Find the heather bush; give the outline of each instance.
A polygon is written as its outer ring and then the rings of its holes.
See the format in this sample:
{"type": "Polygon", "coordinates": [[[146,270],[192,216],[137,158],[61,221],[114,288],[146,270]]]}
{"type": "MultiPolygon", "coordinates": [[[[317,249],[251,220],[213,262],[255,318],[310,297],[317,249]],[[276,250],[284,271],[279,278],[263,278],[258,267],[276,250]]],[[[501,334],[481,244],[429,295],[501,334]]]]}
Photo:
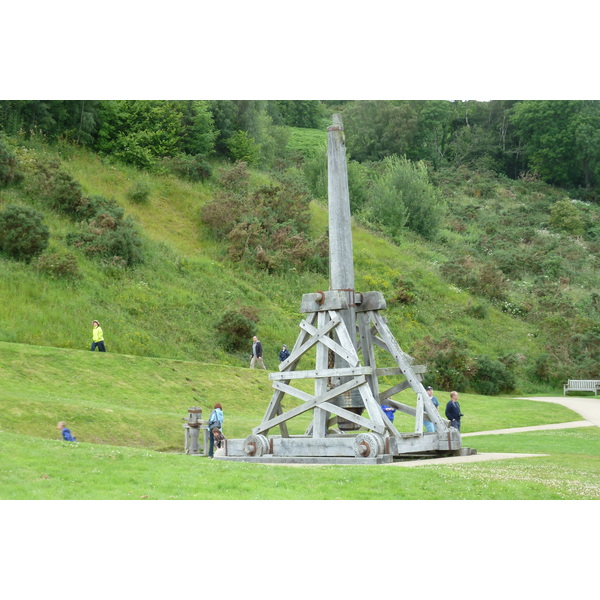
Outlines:
{"type": "Polygon", "coordinates": [[[0,212],[0,252],[11,258],[28,262],[35,256],[44,251],[48,245],[49,237],[49,229],[43,222],[43,214],[28,206],[11,204],[0,212]]]}
{"type": "Polygon", "coordinates": [[[67,234],[67,243],[75,247],[80,248],[89,256],[116,261],[123,261],[129,266],[143,261],[143,253],[141,239],[133,220],[130,216],[125,216],[123,208],[114,207],[110,210],[98,214],[88,222],[80,225],[79,232],[67,234]]]}
{"type": "Polygon", "coordinates": [[[579,236],[583,234],[585,229],[583,220],[575,204],[570,199],[565,199],[556,202],[552,207],[549,221],[550,227],[556,230],[565,232],[571,235],[579,236]]]}
{"type": "Polygon", "coordinates": [[[475,367],[471,379],[471,386],[475,392],[485,395],[496,395],[502,392],[510,392],[514,389],[515,383],[514,375],[510,371],[507,366],[498,360],[494,360],[487,356],[483,355],[475,358],[475,367]]]}
{"type": "Polygon", "coordinates": [[[53,278],[59,278],[72,279],[80,277],[79,269],[76,257],[70,252],[59,252],[53,252],[43,253],[34,261],[33,266],[41,272],[53,278]]]}
{"type": "Polygon", "coordinates": [[[442,338],[436,342],[430,335],[416,342],[413,354],[418,363],[427,365],[428,371],[426,377],[426,383],[447,391],[453,390],[460,391],[466,391],[473,369],[473,362],[469,355],[466,343],[460,340],[449,338],[442,338]]]}
{"type": "Polygon", "coordinates": [[[258,321],[258,315],[253,307],[242,306],[236,309],[230,309],[225,312],[216,327],[221,343],[225,349],[231,351],[242,350],[248,347],[252,336],[256,328],[256,324],[258,321]]]}
{"type": "Polygon", "coordinates": [[[327,246],[324,239],[310,240],[307,235],[308,226],[310,222],[310,198],[301,180],[297,177],[282,175],[276,183],[253,188],[249,184],[249,176],[245,163],[238,163],[233,169],[220,173],[221,190],[215,194],[213,201],[202,207],[201,218],[215,236],[227,239],[228,255],[234,262],[245,261],[270,272],[301,267],[322,270],[326,268],[327,246]]]}
{"type": "Polygon", "coordinates": [[[13,183],[19,183],[23,178],[23,174],[21,170],[19,162],[16,155],[12,151],[4,139],[0,134],[0,187],[6,186],[13,183]]]}
{"type": "Polygon", "coordinates": [[[209,180],[213,176],[213,171],[211,166],[204,156],[199,155],[195,156],[184,155],[180,155],[176,157],[164,157],[162,163],[163,167],[168,171],[184,179],[194,182],[209,180]]]}

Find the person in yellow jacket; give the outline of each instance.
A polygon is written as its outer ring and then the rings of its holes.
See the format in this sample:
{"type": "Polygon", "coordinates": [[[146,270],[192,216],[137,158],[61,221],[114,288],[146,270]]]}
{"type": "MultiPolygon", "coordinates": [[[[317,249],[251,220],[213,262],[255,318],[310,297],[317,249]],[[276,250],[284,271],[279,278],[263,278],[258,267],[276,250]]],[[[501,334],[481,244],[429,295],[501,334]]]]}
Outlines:
{"type": "Polygon", "coordinates": [[[93,320],[93,330],[92,334],[93,340],[91,347],[91,351],[94,351],[97,346],[100,352],[106,352],[104,341],[102,328],[97,320],[93,320]]]}

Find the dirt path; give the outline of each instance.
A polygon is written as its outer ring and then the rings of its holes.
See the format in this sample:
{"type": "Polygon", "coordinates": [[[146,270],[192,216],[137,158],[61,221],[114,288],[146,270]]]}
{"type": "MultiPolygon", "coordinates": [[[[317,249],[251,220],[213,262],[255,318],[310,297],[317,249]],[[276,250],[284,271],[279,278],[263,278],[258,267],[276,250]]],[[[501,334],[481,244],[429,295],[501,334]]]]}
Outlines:
{"type": "MultiPolygon", "coordinates": [[[[462,434],[462,439],[471,436],[517,433],[529,431],[560,429],[591,426],[600,426],[600,398],[590,397],[528,397],[519,399],[544,402],[550,402],[561,404],[579,414],[586,420],[554,424],[469,433],[462,434]]],[[[465,463],[507,459],[528,457],[547,456],[543,454],[490,453],[483,453],[470,456],[451,457],[410,461],[401,461],[393,463],[394,466],[411,467],[427,465],[465,463]]]]}

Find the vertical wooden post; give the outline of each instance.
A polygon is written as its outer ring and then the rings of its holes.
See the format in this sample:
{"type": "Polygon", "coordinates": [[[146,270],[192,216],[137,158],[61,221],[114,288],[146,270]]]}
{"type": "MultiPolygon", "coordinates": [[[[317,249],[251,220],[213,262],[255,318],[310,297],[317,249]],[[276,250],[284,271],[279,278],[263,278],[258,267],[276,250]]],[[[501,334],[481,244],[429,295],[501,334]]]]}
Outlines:
{"type": "MultiPolygon", "coordinates": [[[[313,413],[312,434],[312,438],[321,438],[326,436],[327,430],[327,422],[329,413],[321,408],[315,408],[313,413]]],[[[328,348],[322,342],[316,345],[316,371],[323,371],[328,369],[328,348]]],[[[327,389],[327,378],[315,378],[315,396],[318,397],[326,393],[327,389]]],[[[328,312],[318,312],[318,328],[320,329],[326,325],[328,320],[328,312]]]]}
{"type": "Polygon", "coordinates": [[[349,309],[340,312],[353,343],[356,348],[356,328],[355,315],[353,251],[349,194],[345,142],[341,117],[337,113],[333,117],[333,125],[328,128],[328,197],[329,219],[329,252],[330,290],[342,290],[347,294],[349,309]]]}

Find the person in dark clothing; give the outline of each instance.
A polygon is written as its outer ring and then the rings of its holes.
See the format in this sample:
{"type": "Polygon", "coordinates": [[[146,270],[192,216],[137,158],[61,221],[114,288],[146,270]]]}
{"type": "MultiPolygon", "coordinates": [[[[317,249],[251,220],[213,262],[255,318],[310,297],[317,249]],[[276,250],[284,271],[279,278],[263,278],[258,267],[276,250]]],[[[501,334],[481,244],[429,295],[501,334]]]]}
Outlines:
{"type": "Polygon", "coordinates": [[[63,440],[72,442],[76,442],[77,440],[72,434],[69,428],[66,427],[66,423],[61,421],[57,425],[57,429],[60,430],[62,434],[63,440]]]}
{"type": "Polygon", "coordinates": [[[290,353],[285,344],[284,344],[281,351],[279,353],[279,358],[280,362],[282,362],[286,360],[290,355],[290,353]]]}
{"type": "Polygon", "coordinates": [[[454,427],[460,431],[460,426],[462,414],[460,408],[458,401],[458,392],[452,391],[450,395],[451,400],[446,404],[445,414],[446,418],[450,420],[450,426],[454,427]]]}
{"type": "Polygon", "coordinates": [[[258,340],[257,336],[254,336],[253,339],[251,359],[250,364],[250,368],[254,368],[255,364],[258,362],[262,369],[266,369],[263,359],[263,351],[261,342],[258,340]]]}

